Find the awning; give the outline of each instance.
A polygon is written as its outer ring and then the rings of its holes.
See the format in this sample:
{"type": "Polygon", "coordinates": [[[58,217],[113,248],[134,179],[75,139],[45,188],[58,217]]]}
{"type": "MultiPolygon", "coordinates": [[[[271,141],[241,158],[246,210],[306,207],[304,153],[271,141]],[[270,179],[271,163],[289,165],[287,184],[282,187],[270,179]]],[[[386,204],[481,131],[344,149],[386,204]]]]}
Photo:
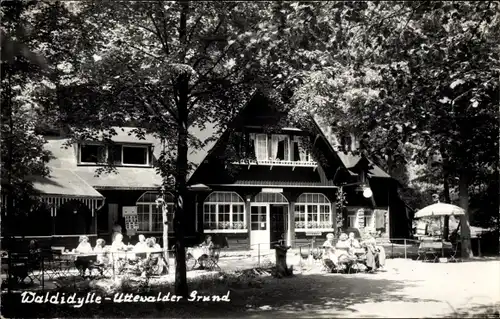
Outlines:
{"type": "Polygon", "coordinates": [[[74,171],[66,169],[53,169],[48,177],[33,176],[28,179],[32,181],[34,188],[41,196],[42,200],[51,206],[51,212],[52,216],[55,216],[58,208],[65,203],[74,200],[78,200],[82,202],[91,209],[92,213],[100,207],[104,201],[104,197],[75,173],[74,171]]]}
{"type": "Polygon", "coordinates": [[[100,198],[103,198],[103,196],[74,172],[72,170],[64,169],[53,169],[48,177],[34,176],[30,178],[36,191],[44,195],[57,195],[71,197],[100,198]]]}

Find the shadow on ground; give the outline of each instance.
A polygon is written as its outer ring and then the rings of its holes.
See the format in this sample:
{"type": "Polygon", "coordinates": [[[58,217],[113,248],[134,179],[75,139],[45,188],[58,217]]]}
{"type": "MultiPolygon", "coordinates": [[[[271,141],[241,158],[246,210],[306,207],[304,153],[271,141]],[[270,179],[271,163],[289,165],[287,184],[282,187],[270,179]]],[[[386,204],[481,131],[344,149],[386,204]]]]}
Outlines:
{"type": "MultiPolygon", "coordinates": [[[[42,317],[97,317],[101,318],[118,317],[169,317],[190,318],[227,316],[230,312],[232,317],[275,316],[297,317],[312,316],[344,316],[348,314],[356,315],[357,310],[352,306],[369,303],[397,301],[413,303],[439,301],[413,298],[408,298],[401,290],[415,284],[414,282],[383,279],[377,274],[357,274],[347,275],[325,274],[304,275],[300,274],[291,278],[277,279],[271,277],[259,278],[243,286],[221,280],[208,279],[206,283],[197,283],[198,294],[224,294],[230,291],[230,302],[175,302],[145,303],[115,303],[109,302],[98,305],[84,305],[81,309],[65,305],[39,304],[21,304],[20,294],[2,296],[2,316],[7,317],[21,317],[25,318],[42,317]]],[[[160,290],[164,295],[173,289],[169,286],[154,287],[144,294],[156,296],[160,290]]],[[[80,296],[86,296],[87,290],[76,293],[80,296]]]]}

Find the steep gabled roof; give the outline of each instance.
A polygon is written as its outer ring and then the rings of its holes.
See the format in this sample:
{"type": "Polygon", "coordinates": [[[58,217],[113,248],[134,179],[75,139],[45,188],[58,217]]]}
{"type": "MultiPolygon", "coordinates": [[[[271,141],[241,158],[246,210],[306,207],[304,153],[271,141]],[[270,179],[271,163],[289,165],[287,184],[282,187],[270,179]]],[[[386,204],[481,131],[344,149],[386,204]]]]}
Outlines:
{"type": "MultiPolygon", "coordinates": [[[[266,93],[260,90],[256,90],[240,110],[240,111],[227,126],[228,127],[222,134],[217,141],[205,155],[205,159],[214,151],[218,149],[221,144],[225,142],[232,128],[241,126],[242,125],[251,125],[255,124],[250,117],[256,117],[265,121],[271,118],[276,118],[277,115],[281,117],[280,121],[288,122],[290,119],[286,116],[287,111],[275,110],[272,107],[264,106],[264,101],[273,103],[272,102],[266,93]]],[[[324,136],[323,135],[322,144],[330,149],[329,153],[331,153],[336,164],[334,165],[344,165],[324,136]]],[[[188,183],[196,183],[201,181],[196,180],[197,171],[195,170],[191,176],[191,178],[188,183]]],[[[310,133],[317,134],[317,138],[322,136],[321,130],[313,127],[310,133]]],[[[333,186],[330,181],[324,181],[317,185],[327,186],[328,185],[333,186]]],[[[332,178],[335,172],[329,170],[326,174],[332,178]]],[[[239,181],[245,185],[249,182],[247,181],[239,181]]],[[[292,184],[299,181],[294,180],[292,184]]],[[[286,182],[283,179],[279,182],[286,182]]],[[[345,167],[341,168],[346,171],[345,167]]],[[[292,182],[288,182],[285,184],[289,184],[292,182]]]]}
{"type": "MultiPolygon", "coordinates": [[[[343,171],[352,176],[358,175],[352,169],[361,161],[362,157],[358,155],[347,154],[337,150],[336,147],[337,143],[335,137],[325,124],[327,122],[316,116],[310,118],[315,126],[316,131],[321,135],[331,152],[339,161],[343,167],[339,168],[343,171]]],[[[224,139],[223,137],[230,133],[228,128],[216,142],[212,142],[208,144],[202,149],[194,151],[196,155],[195,157],[197,161],[193,162],[196,166],[189,178],[193,176],[200,165],[217,147],[224,139]]],[[[259,90],[256,90],[250,97],[242,107],[238,113],[228,126],[231,127],[238,123],[248,107],[254,99],[260,96],[267,98],[266,94],[259,90]]],[[[370,169],[368,173],[369,177],[392,178],[378,166],[368,159],[367,159],[370,164],[370,169]]],[[[215,131],[214,124],[210,130],[197,131],[192,134],[202,140],[212,136],[215,131]]]]}

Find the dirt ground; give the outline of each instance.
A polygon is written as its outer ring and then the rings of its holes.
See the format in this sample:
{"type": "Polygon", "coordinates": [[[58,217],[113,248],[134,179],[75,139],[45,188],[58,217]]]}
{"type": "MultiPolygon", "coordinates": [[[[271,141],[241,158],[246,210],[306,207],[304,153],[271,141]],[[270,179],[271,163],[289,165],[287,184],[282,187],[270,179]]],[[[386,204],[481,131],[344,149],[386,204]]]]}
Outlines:
{"type": "Polygon", "coordinates": [[[307,273],[288,280],[281,280],[281,284],[267,290],[265,295],[256,293],[252,299],[255,303],[254,311],[261,314],[265,311],[266,316],[291,317],[310,316],[321,317],[433,317],[454,316],[458,314],[470,314],[500,311],[500,261],[491,261],[438,264],[423,263],[415,261],[393,259],[387,262],[386,271],[375,274],[354,274],[348,275],[307,273]],[[272,301],[264,296],[273,296],[272,301]]]}
{"type": "MultiPolygon", "coordinates": [[[[326,318],[337,317],[407,317],[447,317],[476,316],[482,318],[497,311],[496,319],[500,308],[500,261],[496,260],[441,264],[435,264],[399,259],[388,260],[385,271],[372,274],[326,274],[319,271],[319,267],[307,265],[302,273],[297,265],[295,271],[296,275],[292,278],[278,279],[268,276],[257,279],[251,285],[239,286],[230,286],[218,285],[218,278],[198,286],[199,292],[205,294],[222,294],[230,291],[230,302],[207,302],[144,304],[115,304],[109,303],[98,307],[86,306],[80,309],[58,309],[44,307],[35,311],[36,317],[156,317],[198,318],[203,317],[217,318],[230,316],[240,318],[281,317],[322,317],[326,318]]],[[[223,270],[230,264],[243,268],[254,261],[232,260],[221,260],[223,270]]],[[[27,314],[23,315],[15,310],[16,317],[32,317],[27,314]]],[[[168,291],[172,287],[164,287],[160,291],[168,291]]],[[[193,277],[198,272],[190,272],[189,277],[193,277]]],[[[5,317],[13,317],[4,312],[5,317]]],[[[28,305],[22,305],[27,310],[28,305]]]]}

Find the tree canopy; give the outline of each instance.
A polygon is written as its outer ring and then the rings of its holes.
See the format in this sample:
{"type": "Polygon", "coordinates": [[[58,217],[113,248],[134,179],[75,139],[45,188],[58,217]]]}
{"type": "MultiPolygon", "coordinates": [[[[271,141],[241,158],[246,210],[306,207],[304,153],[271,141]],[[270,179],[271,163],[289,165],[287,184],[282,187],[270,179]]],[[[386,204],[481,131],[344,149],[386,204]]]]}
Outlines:
{"type": "MultiPolygon", "coordinates": [[[[498,2],[429,1],[397,2],[330,1],[326,2],[260,2],[128,1],[42,2],[2,2],[2,88],[2,99],[8,107],[2,107],[2,143],[2,168],[13,183],[33,174],[46,174],[47,155],[43,150],[43,140],[34,130],[41,113],[48,124],[63,123],[68,126],[71,141],[101,138],[110,144],[114,126],[138,125],[168,142],[159,160],[158,171],[175,190],[176,203],[174,225],[177,255],[176,290],[179,295],[187,295],[183,237],[184,219],[182,200],[186,193],[186,179],[189,171],[188,148],[199,148],[204,142],[189,134],[191,127],[203,127],[210,122],[223,129],[256,88],[269,90],[280,106],[291,108],[296,121],[311,113],[320,117],[340,135],[353,132],[361,138],[359,151],[386,169],[403,184],[411,186],[407,165],[423,164],[425,182],[444,185],[446,198],[457,189],[462,207],[469,211],[469,195],[484,189],[498,196],[498,183],[491,182],[498,171],[498,149],[499,11],[498,2]],[[13,144],[24,146],[14,152],[13,144]],[[18,32],[29,27],[33,32],[18,32]]],[[[406,188],[404,196],[411,198],[420,196],[416,189],[406,188]]],[[[468,238],[468,227],[462,227],[464,237],[468,238]]],[[[140,138],[145,131],[137,129],[136,133],[140,138]]]]}

